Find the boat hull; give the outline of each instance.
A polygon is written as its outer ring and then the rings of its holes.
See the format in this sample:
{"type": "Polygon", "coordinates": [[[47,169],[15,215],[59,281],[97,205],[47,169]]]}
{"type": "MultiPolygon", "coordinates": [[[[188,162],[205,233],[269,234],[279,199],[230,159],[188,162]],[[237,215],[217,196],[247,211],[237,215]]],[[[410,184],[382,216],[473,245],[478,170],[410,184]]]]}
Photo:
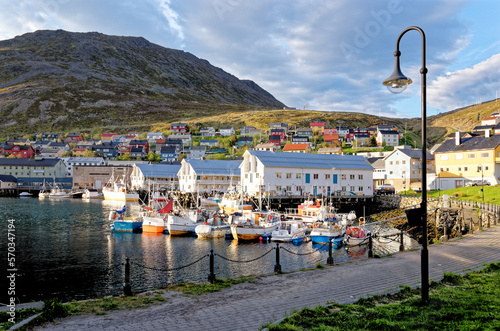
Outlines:
{"type": "Polygon", "coordinates": [[[143,217],[142,231],[148,233],[163,233],[165,229],[165,222],[162,218],[156,217],[143,217]]]}
{"type": "Polygon", "coordinates": [[[115,192],[110,191],[103,191],[103,194],[104,200],[115,201],[122,201],[135,202],[139,201],[139,195],[136,193],[115,192]]]}
{"type": "Polygon", "coordinates": [[[260,237],[265,236],[270,236],[277,226],[264,227],[260,226],[254,226],[234,225],[231,227],[231,231],[235,240],[248,241],[259,240],[260,237]]]}
{"type": "Polygon", "coordinates": [[[209,239],[225,237],[226,233],[231,230],[229,225],[225,226],[213,226],[206,224],[201,224],[203,225],[199,225],[195,228],[195,232],[199,239],[209,239]]]}
{"type": "Polygon", "coordinates": [[[140,232],[142,228],[142,221],[132,220],[120,220],[118,221],[114,221],[113,226],[114,224],[114,229],[115,231],[136,232],[140,232]]]}

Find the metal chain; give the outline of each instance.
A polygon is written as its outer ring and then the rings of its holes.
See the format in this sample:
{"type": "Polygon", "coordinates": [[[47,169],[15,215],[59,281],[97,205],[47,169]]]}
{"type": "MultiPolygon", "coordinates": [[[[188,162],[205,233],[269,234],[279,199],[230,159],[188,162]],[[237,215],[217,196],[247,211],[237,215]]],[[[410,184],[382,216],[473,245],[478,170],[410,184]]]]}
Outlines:
{"type": "Polygon", "coordinates": [[[272,249],[260,256],[256,258],[249,260],[243,261],[233,260],[223,256],[217,253],[213,254],[223,259],[231,262],[240,263],[245,263],[252,262],[264,257],[265,256],[275,249],[276,248],[272,248],[272,249]]]}
{"type": "Polygon", "coordinates": [[[328,244],[327,242],[320,247],[310,252],[306,253],[300,253],[291,251],[286,248],[282,246],[280,246],[280,250],[281,249],[291,254],[302,256],[306,255],[310,255],[318,251],[328,244]]]}
{"type": "Polygon", "coordinates": [[[210,255],[203,255],[202,257],[187,265],[173,268],[165,269],[161,268],[157,268],[149,267],[137,262],[129,262],[132,264],[137,265],[143,268],[151,270],[160,271],[165,271],[163,272],[169,271],[173,271],[182,269],[193,265],[199,262],[209,256],[210,255]]]}

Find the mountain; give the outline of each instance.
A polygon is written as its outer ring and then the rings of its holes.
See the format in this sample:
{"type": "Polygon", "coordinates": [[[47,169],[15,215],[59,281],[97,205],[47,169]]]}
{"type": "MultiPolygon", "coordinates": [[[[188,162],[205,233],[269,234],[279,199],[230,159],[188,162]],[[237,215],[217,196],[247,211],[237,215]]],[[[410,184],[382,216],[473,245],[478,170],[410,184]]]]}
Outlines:
{"type": "Polygon", "coordinates": [[[46,131],[67,132],[73,130],[90,130],[97,127],[104,128],[120,127],[124,128],[145,127],[152,123],[167,122],[229,112],[282,108],[286,106],[252,81],[242,80],[187,52],[158,46],[141,37],[111,36],[95,32],[87,33],[76,33],[59,30],[45,30],[26,34],[0,42],[0,131],[4,134],[17,135],[21,133],[46,131]]]}

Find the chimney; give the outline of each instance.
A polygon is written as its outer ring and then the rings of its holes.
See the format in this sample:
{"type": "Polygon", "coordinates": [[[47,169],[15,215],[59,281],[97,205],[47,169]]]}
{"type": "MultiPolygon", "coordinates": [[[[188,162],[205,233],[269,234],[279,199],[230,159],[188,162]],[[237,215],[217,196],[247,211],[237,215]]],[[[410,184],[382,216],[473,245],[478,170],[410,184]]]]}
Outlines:
{"type": "Polygon", "coordinates": [[[485,138],[489,138],[490,136],[490,130],[486,130],[485,133],[485,138]]]}
{"type": "Polygon", "coordinates": [[[455,132],[455,142],[456,146],[459,146],[461,144],[460,133],[461,132],[455,132]]]}

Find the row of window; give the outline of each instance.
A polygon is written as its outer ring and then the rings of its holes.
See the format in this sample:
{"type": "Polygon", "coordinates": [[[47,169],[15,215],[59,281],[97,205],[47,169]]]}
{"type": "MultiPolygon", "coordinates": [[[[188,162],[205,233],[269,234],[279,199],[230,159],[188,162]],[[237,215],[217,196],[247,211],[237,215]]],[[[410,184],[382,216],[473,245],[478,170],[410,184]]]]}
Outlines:
{"type": "MultiPolygon", "coordinates": [[[[490,156],[490,152],[481,152],[480,155],[481,158],[489,158],[490,156]]],[[[476,153],[467,153],[467,159],[475,159],[476,157],[476,153]]],[[[464,155],[462,154],[455,154],[454,156],[455,160],[459,160],[463,159],[464,155]]],[[[448,154],[444,154],[440,156],[440,160],[447,160],[449,159],[449,155],[448,154]]]]}
{"type": "MultiPolygon", "coordinates": [[[[293,173],[286,173],[286,177],[287,179],[291,179],[293,177],[293,173]]],[[[325,174],[323,179],[327,180],[331,179],[331,174],[325,174]]],[[[296,179],[300,179],[302,178],[302,174],[300,173],[296,173],[295,176],[296,179]]],[[[356,175],[354,174],[350,174],[349,177],[350,180],[354,180],[356,179],[356,175]]],[[[342,174],[341,177],[342,180],[346,180],[348,175],[346,174],[342,174]]],[[[359,180],[363,180],[363,174],[358,174],[357,176],[359,180]]],[[[276,178],[282,178],[282,173],[276,173],[276,178]]],[[[319,174],[313,174],[313,179],[319,179],[319,174]]],[[[310,174],[305,174],[307,178],[308,176],[309,178],[310,174]]],[[[256,173],[256,177],[258,178],[258,173],[256,173]]],[[[244,178],[247,178],[247,174],[245,175],[246,177],[244,178]]]]}
{"type": "MultiPolygon", "coordinates": [[[[461,172],[463,168],[464,173],[465,172],[469,171],[469,167],[458,167],[458,172],[461,172]]],[[[472,168],[471,171],[476,171],[480,172],[481,170],[481,165],[472,168]]],[[[450,168],[440,168],[440,172],[446,171],[450,171],[450,168]]],[[[483,171],[487,171],[489,170],[489,166],[485,165],[483,171]]]]}

